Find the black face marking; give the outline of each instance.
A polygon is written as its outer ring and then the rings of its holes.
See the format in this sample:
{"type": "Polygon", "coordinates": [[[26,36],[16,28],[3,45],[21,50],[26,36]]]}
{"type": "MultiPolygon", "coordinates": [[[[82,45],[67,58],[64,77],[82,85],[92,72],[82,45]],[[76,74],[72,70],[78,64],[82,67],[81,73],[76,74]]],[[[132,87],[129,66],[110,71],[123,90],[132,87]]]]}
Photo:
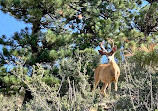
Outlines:
{"type": "Polygon", "coordinates": [[[106,55],[106,52],[102,51],[103,50],[98,50],[101,55],[106,55]]]}
{"type": "Polygon", "coordinates": [[[101,50],[98,50],[101,55],[102,55],[112,56],[115,52],[116,51],[112,50],[109,52],[105,52],[101,50]]]}

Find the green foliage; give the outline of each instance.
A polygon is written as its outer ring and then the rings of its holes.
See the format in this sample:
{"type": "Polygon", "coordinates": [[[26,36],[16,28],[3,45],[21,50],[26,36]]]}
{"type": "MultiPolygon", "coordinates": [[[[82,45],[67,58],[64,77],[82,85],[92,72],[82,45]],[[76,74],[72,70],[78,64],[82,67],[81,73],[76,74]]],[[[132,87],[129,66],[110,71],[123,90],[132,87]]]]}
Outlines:
{"type": "Polygon", "coordinates": [[[158,58],[158,52],[156,51],[148,52],[140,51],[138,52],[134,55],[134,56],[130,58],[132,62],[133,61],[137,61],[136,64],[141,65],[143,67],[147,66],[145,65],[150,66],[154,68],[157,64],[158,58]]]}
{"type": "Polygon", "coordinates": [[[131,102],[130,97],[120,97],[116,104],[116,108],[117,110],[121,110],[123,109],[126,110],[124,109],[130,110],[134,109],[131,107],[133,107],[131,102]]]}
{"type": "Polygon", "coordinates": [[[54,60],[55,59],[59,56],[58,55],[56,51],[55,50],[51,50],[49,54],[49,57],[54,60]]]}
{"type": "Polygon", "coordinates": [[[0,107],[2,111],[8,110],[13,111],[16,109],[17,109],[15,102],[16,102],[16,96],[13,96],[13,95],[10,97],[6,97],[2,94],[0,94],[0,103],[1,101],[0,107]]]}
{"type": "Polygon", "coordinates": [[[135,110],[140,110],[140,109],[144,110],[148,110],[155,109],[156,104],[156,91],[158,87],[157,82],[156,84],[155,80],[158,80],[157,74],[157,70],[152,68],[151,66],[147,66],[143,68],[139,62],[136,61],[128,63],[127,61],[122,67],[121,66],[122,71],[120,79],[120,85],[119,83],[120,88],[119,95],[121,95],[117,103],[116,102],[116,107],[118,107],[120,109],[125,109],[130,110],[128,109],[135,110]]]}
{"type": "MultiPolygon", "coordinates": [[[[98,90],[91,92],[91,83],[89,83],[89,76],[88,68],[90,64],[94,62],[94,58],[98,57],[95,51],[91,49],[86,49],[82,51],[78,50],[72,58],[62,60],[59,67],[59,75],[61,75],[62,79],[61,81],[55,77],[51,76],[46,77],[51,73],[49,70],[45,70],[40,64],[36,64],[32,70],[33,74],[32,77],[27,76],[25,72],[24,73],[25,68],[19,63],[21,67],[17,67],[16,70],[12,70],[12,73],[18,77],[27,87],[31,91],[34,98],[28,102],[22,105],[21,110],[58,110],[56,109],[65,110],[71,110],[69,111],[78,110],[76,111],[83,110],[88,110],[91,108],[95,108],[99,110],[112,109],[123,110],[121,109],[132,110],[137,110],[141,109],[146,110],[154,109],[156,101],[156,93],[158,85],[157,82],[158,78],[157,73],[153,72],[149,67],[140,68],[134,64],[136,63],[126,63],[121,65],[121,76],[119,80],[119,91],[115,93],[112,92],[108,97],[103,97],[98,90]]],[[[13,109],[17,109],[15,102],[12,102],[13,109]]],[[[5,97],[2,98],[2,104],[5,100],[5,97]]],[[[4,104],[0,107],[2,108],[5,106],[4,104]]],[[[18,96],[14,96],[14,98],[18,98],[18,96]]],[[[97,66],[92,66],[95,67],[97,66]]],[[[16,100],[18,99],[13,99],[16,100]]]]}
{"type": "Polygon", "coordinates": [[[48,76],[47,75],[42,78],[42,82],[46,82],[45,83],[52,86],[52,83],[54,85],[55,84],[59,84],[60,83],[59,79],[55,78],[56,77],[48,76]]]}
{"type": "MultiPolygon", "coordinates": [[[[0,105],[1,109],[5,108],[13,110],[54,110],[66,110],[73,111],[88,110],[91,108],[97,108],[99,111],[104,110],[155,110],[157,96],[156,95],[158,86],[156,83],[158,78],[157,65],[158,57],[157,46],[154,51],[149,53],[134,51],[135,55],[128,60],[123,61],[122,50],[132,51],[132,47],[138,48],[143,44],[148,45],[152,42],[156,44],[158,31],[157,30],[157,23],[158,13],[157,9],[158,5],[157,1],[146,0],[132,0],[128,1],[122,0],[93,0],[89,1],[71,0],[8,0],[0,0],[0,10],[5,13],[9,13],[18,20],[23,21],[32,25],[32,28],[27,28],[23,29],[19,32],[14,33],[14,35],[10,37],[3,35],[0,39],[0,45],[3,47],[0,53],[0,89],[4,97],[0,98],[0,101],[4,104],[0,105]],[[98,90],[92,93],[91,90],[94,80],[94,70],[100,62],[101,56],[94,50],[102,40],[107,40],[107,38],[111,38],[117,46],[118,50],[115,55],[120,66],[121,70],[121,76],[119,79],[119,91],[115,93],[112,92],[109,97],[106,98],[101,95],[98,90]],[[23,87],[27,90],[31,91],[32,98],[28,101],[23,103],[22,107],[18,109],[14,99],[19,97],[21,87],[23,87]],[[10,106],[4,103],[8,98],[5,97],[10,95],[10,106]],[[144,5],[146,1],[148,4],[144,5]]],[[[29,96],[25,96],[25,100],[28,100],[29,96]]]]}
{"type": "Polygon", "coordinates": [[[10,53],[6,47],[3,47],[3,53],[5,56],[9,56],[10,53]]]}

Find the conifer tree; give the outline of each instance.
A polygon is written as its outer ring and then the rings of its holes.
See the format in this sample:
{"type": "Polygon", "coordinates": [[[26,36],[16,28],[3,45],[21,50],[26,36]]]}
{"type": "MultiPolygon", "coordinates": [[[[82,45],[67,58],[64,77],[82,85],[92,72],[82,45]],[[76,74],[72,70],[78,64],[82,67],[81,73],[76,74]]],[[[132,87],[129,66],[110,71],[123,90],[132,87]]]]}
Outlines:
{"type": "MultiPolygon", "coordinates": [[[[86,74],[89,76],[91,82],[93,77],[93,71],[98,63],[99,57],[93,56],[97,53],[93,50],[100,44],[98,43],[109,38],[113,38],[118,48],[118,54],[122,47],[125,50],[127,50],[144,45],[148,46],[152,42],[157,43],[158,25],[158,4],[156,0],[88,0],[8,0],[0,0],[0,10],[4,12],[9,14],[19,20],[32,25],[31,29],[27,27],[20,32],[15,32],[12,37],[1,36],[0,43],[3,47],[3,51],[0,55],[0,84],[1,88],[5,93],[6,89],[12,92],[11,86],[16,86],[13,90],[18,90],[22,86],[26,87],[12,72],[19,66],[17,62],[20,62],[24,68],[24,73],[31,77],[33,73],[32,70],[33,66],[40,62],[46,71],[45,72],[43,80],[44,81],[51,86],[57,83],[62,82],[62,75],[59,75],[59,68],[64,60],[72,60],[68,58],[79,60],[74,55],[77,53],[91,54],[90,58],[85,57],[88,61],[92,56],[97,58],[97,60],[92,59],[92,61],[88,63],[87,68],[88,70],[86,74]],[[11,70],[5,67],[7,66],[11,66],[11,70]],[[144,2],[146,4],[144,7],[144,2]]],[[[67,71],[69,69],[69,65],[64,67],[68,69],[66,69],[62,66],[63,70],[67,71]]],[[[75,77],[73,72],[70,79],[75,77]]],[[[122,59],[119,58],[117,59],[121,61],[122,59]]],[[[84,70],[82,65],[81,70],[84,70]]],[[[66,95],[66,88],[64,93],[66,95]]],[[[83,61],[83,65],[85,64],[83,61]]]]}

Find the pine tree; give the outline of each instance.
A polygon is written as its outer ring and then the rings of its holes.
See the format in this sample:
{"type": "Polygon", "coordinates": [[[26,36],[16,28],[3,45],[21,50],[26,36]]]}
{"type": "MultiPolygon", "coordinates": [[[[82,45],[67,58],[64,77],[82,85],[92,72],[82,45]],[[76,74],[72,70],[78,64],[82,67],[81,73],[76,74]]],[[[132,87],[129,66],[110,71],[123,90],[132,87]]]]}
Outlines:
{"type": "MultiPolygon", "coordinates": [[[[0,0],[0,9],[5,13],[9,13],[18,20],[23,21],[32,25],[32,28],[26,28],[21,30],[21,32],[15,32],[12,37],[6,37],[4,34],[0,39],[0,43],[3,47],[3,51],[0,55],[0,84],[2,92],[11,93],[8,91],[15,91],[19,90],[21,86],[26,87],[28,86],[13,74],[13,71],[21,70],[20,64],[23,68],[23,72],[29,79],[33,74],[33,68],[36,69],[37,68],[37,64],[41,64],[45,71],[42,81],[53,87],[55,83],[56,84],[63,83],[62,95],[66,94],[68,87],[63,87],[68,85],[68,83],[62,81],[63,76],[60,71],[62,70],[65,77],[70,78],[70,80],[76,79],[75,84],[79,86],[83,82],[86,84],[81,78],[76,77],[79,72],[75,72],[76,67],[75,63],[78,65],[79,58],[76,57],[75,54],[81,54],[83,58],[87,59],[81,62],[80,72],[83,73],[86,63],[86,70],[89,70],[85,74],[89,77],[88,82],[92,84],[93,78],[93,69],[95,69],[100,60],[100,56],[96,57],[97,53],[94,50],[99,44],[102,40],[106,40],[108,38],[114,39],[114,41],[118,48],[118,52],[116,55],[119,62],[122,62],[122,56],[120,53],[121,49],[129,51],[137,52],[137,48],[141,47],[143,45],[149,47],[152,42],[157,43],[158,25],[158,4],[156,0],[130,0],[128,1],[122,0],[63,0],[11,0],[0,0]],[[5,66],[9,66],[12,68],[10,70],[5,66]],[[141,6],[146,2],[147,3],[145,6],[141,6]],[[70,64],[62,65],[66,63],[72,63],[70,64]]],[[[141,57],[150,58],[149,62],[157,60],[151,57],[158,55],[156,51],[155,53],[144,56],[137,54],[133,60],[136,61],[141,57]]],[[[106,42],[107,47],[108,49],[108,45],[106,42]]],[[[81,90],[82,93],[82,87],[81,90]]]]}

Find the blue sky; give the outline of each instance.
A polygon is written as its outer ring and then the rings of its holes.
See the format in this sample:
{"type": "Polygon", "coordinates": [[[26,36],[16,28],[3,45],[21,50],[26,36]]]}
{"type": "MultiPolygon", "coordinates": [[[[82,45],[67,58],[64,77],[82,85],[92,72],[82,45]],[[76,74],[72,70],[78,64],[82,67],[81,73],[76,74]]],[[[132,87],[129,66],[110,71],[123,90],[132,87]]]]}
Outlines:
{"type": "MultiPolygon", "coordinates": [[[[9,13],[6,14],[4,13],[0,10],[0,38],[2,35],[6,35],[7,39],[8,38],[12,37],[15,32],[20,32],[20,30],[25,28],[26,27],[31,27],[31,24],[26,24],[25,22],[21,21],[18,20],[13,17],[14,16],[9,15],[9,13]]],[[[144,1],[142,5],[143,6],[144,6],[149,3],[145,1],[144,1]]],[[[0,52],[2,51],[2,47],[0,44],[0,52]]],[[[105,62],[106,60],[104,61],[103,59],[102,62],[105,62]]]]}
{"type": "Polygon", "coordinates": [[[10,37],[16,32],[20,32],[20,30],[26,27],[31,27],[31,25],[29,24],[24,23],[23,21],[19,21],[7,13],[8,14],[6,14],[1,11],[0,12],[0,23],[1,21],[0,26],[0,38],[2,35],[6,35],[8,38],[10,37]]]}
{"type": "MultiPolygon", "coordinates": [[[[8,37],[12,36],[14,33],[18,31],[18,32],[22,29],[26,27],[31,27],[31,24],[27,24],[22,21],[19,21],[7,13],[8,14],[3,13],[0,9],[0,23],[1,21],[0,26],[0,38],[2,35],[6,35],[8,37]]],[[[143,2],[144,3],[140,6],[142,7],[148,4],[148,2],[144,0],[142,0],[143,2]]]]}
{"type": "MultiPolygon", "coordinates": [[[[8,14],[6,14],[1,11],[0,12],[0,22],[1,20],[0,27],[0,38],[2,35],[6,35],[7,38],[9,38],[13,36],[15,32],[20,32],[20,30],[25,28],[26,27],[31,27],[31,24],[26,24],[25,22],[21,21],[18,20],[13,17],[7,13],[8,14]]],[[[102,62],[106,62],[107,61],[105,57],[103,60],[102,58],[102,62]]],[[[2,47],[0,44],[0,53],[2,51],[2,47]]]]}
{"type": "MultiPolygon", "coordinates": [[[[3,35],[5,35],[9,38],[10,37],[16,32],[20,32],[20,30],[26,27],[31,27],[31,24],[27,24],[22,21],[20,21],[16,19],[7,13],[8,14],[3,13],[0,9],[0,37],[3,35]]],[[[147,1],[143,1],[142,7],[143,6],[144,6],[149,3],[147,1]]]]}
{"type": "MultiPolygon", "coordinates": [[[[9,38],[13,36],[15,32],[19,32],[26,27],[31,27],[31,24],[26,24],[25,22],[21,21],[19,21],[10,15],[8,14],[10,13],[5,13],[7,14],[3,13],[0,9],[0,37],[2,37],[2,35],[6,35],[7,38],[9,38]]],[[[0,45],[0,52],[2,52],[2,45],[0,45]]]]}

